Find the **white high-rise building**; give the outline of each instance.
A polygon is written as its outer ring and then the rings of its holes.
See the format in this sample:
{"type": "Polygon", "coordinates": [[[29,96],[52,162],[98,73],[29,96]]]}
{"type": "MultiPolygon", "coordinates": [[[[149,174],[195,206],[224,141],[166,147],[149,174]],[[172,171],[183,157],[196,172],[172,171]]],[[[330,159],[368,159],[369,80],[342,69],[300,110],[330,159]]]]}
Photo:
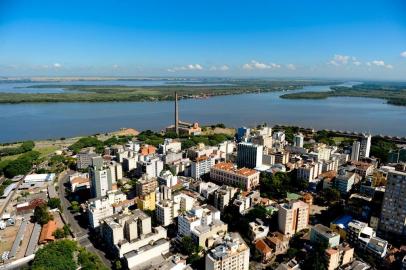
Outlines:
{"type": "Polygon", "coordinates": [[[360,143],[360,149],[359,154],[360,158],[368,158],[370,154],[371,142],[371,134],[363,134],[363,136],[360,143]]]}
{"type": "Polygon", "coordinates": [[[358,161],[360,156],[360,142],[358,141],[354,141],[352,147],[351,156],[351,160],[356,161],[358,161]]]}
{"type": "Polygon", "coordinates": [[[89,174],[91,182],[91,194],[93,198],[101,197],[107,195],[107,192],[112,190],[113,184],[112,174],[110,168],[106,167],[107,168],[94,166],[89,168],[89,174]]]}
{"type": "Polygon", "coordinates": [[[215,160],[213,158],[205,156],[201,156],[196,158],[195,161],[192,162],[191,167],[191,176],[196,179],[199,179],[201,176],[210,172],[210,168],[215,164],[215,160]]]}
{"type": "Polygon", "coordinates": [[[297,133],[299,134],[295,134],[293,140],[293,145],[296,147],[300,147],[302,148],[304,144],[304,137],[302,133],[297,133]]]}

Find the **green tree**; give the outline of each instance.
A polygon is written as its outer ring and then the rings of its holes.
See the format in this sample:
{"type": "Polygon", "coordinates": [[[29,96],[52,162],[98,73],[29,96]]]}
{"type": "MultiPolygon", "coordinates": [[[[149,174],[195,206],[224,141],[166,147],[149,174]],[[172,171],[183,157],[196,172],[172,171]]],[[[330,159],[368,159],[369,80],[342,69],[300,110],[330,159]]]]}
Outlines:
{"type": "Polygon", "coordinates": [[[53,234],[56,239],[61,239],[66,237],[65,231],[63,229],[59,228],[57,228],[54,232],[53,234]]]}
{"type": "Polygon", "coordinates": [[[42,248],[37,251],[35,255],[36,255],[32,265],[32,270],[77,270],[77,264],[74,259],[74,253],[77,249],[77,245],[76,242],[69,240],[60,240],[46,245],[42,248]]]}
{"type": "Polygon", "coordinates": [[[52,215],[48,212],[47,207],[45,204],[37,206],[34,210],[34,220],[40,224],[43,225],[47,223],[51,220],[53,219],[52,215]]]}
{"type": "Polygon", "coordinates": [[[183,236],[181,240],[181,245],[180,250],[181,248],[181,253],[185,255],[190,256],[196,252],[197,252],[199,247],[196,244],[190,236],[183,236]]]}
{"type": "Polygon", "coordinates": [[[3,170],[4,175],[9,178],[12,178],[17,175],[24,175],[28,173],[31,170],[34,163],[39,157],[40,153],[36,151],[30,151],[21,155],[21,156],[14,160],[7,163],[3,170]]]}
{"type": "Polygon", "coordinates": [[[56,208],[60,209],[61,207],[61,202],[59,198],[50,198],[48,201],[47,205],[52,209],[56,209],[56,208]]]}
{"type": "Polygon", "coordinates": [[[78,202],[76,201],[72,201],[71,204],[70,208],[71,212],[76,213],[78,213],[80,210],[80,206],[78,202]]]}
{"type": "Polygon", "coordinates": [[[88,252],[86,249],[80,247],[79,252],[78,261],[81,267],[81,269],[86,270],[106,270],[109,268],[106,268],[100,259],[96,254],[88,252]]]}

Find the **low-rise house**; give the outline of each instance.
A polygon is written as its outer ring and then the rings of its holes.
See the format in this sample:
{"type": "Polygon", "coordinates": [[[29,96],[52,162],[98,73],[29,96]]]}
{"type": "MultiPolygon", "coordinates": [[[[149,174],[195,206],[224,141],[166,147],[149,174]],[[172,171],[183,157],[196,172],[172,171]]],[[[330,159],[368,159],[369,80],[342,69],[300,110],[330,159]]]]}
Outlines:
{"type": "Polygon", "coordinates": [[[255,242],[255,246],[256,250],[260,253],[262,263],[266,263],[272,258],[273,252],[272,248],[270,248],[264,240],[260,239],[255,242]]]}
{"type": "Polygon", "coordinates": [[[289,238],[279,232],[275,232],[273,233],[265,239],[266,242],[273,251],[273,255],[285,254],[284,253],[289,249],[289,238]]]}
{"type": "Polygon", "coordinates": [[[50,220],[50,221],[42,226],[42,228],[38,242],[39,244],[43,244],[54,241],[55,239],[54,232],[55,232],[57,228],[57,224],[56,221],[52,220],[50,220]]]}

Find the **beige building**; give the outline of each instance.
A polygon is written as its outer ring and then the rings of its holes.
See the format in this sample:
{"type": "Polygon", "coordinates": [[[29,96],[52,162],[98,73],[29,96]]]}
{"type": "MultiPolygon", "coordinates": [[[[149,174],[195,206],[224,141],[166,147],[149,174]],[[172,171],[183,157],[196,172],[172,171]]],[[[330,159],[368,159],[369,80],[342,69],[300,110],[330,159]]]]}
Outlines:
{"type": "Polygon", "coordinates": [[[308,204],[300,200],[295,201],[290,201],[289,203],[281,204],[279,205],[278,216],[278,221],[279,231],[286,235],[292,236],[296,233],[308,227],[309,217],[309,210],[310,208],[308,204]]]}
{"type": "Polygon", "coordinates": [[[226,206],[228,206],[232,199],[235,195],[237,191],[237,189],[229,186],[224,186],[214,192],[214,206],[221,211],[223,211],[226,206]]]}
{"type": "Polygon", "coordinates": [[[329,270],[333,270],[337,269],[341,266],[346,265],[352,262],[354,258],[354,248],[345,243],[342,244],[334,248],[328,248],[325,253],[327,261],[327,269],[329,270]]]}
{"type": "Polygon", "coordinates": [[[249,258],[250,252],[249,248],[244,241],[241,236],[237,233],[230,233],[218,242],[218,244],[206,254],[205,261],[205,270],[249,270],[249,258]]]}
{"type": "Polygon", "coordinates": [[[136,182],[136,196],[140,196],[149,194],[156,191],[158,184],[157,180],[155,177],[151,177],[145,174],[136,182]]]}
{"type": "Polygon", "coordinates": [[[244,168],[237,169],[232,163],[218,163],[211,168],[210,173],[210,177],[213,181],[224,184],[243,188],[245,190],[250,190],[254,188],[259,185],[259,179],[260,173],[252,169],[244,168]]]}

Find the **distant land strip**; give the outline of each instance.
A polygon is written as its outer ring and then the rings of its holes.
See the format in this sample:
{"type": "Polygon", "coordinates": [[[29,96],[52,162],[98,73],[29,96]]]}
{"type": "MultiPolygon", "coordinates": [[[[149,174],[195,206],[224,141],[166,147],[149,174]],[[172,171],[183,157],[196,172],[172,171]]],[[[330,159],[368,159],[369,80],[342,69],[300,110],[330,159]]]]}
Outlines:
{"type": "Polygon", "coordinates": [[[49,84],[30,86],[32,88],[42,88],[46,89],[55,88],[62,88],[67,92],[61,93],[0,93],[0,103],[38,103],[67,102],[131,102],[154,101],[168,101],[174,99],[174,93],[177,91],[181,99],[200,98],[206,98],[212,96],[234,95],[251,93],[283,91],[288,91],[300,89],[305,86],[316,85],[335,85],[341,83],[336,81],[260,81],[253,80],[240,81],[230,80],[232,81],[222,81],[222,83],[227,83],[227,85],[190,86],[184,85],[143,86],[98,85],[53,85],[49,84]]]}
{"type": "Polygon", "coordinates": [[[280,96],[281,98],[288,99],[325,99],[331,97],[353,97],[374,98],[386,100],[387,104],[402,106],[406,106],[406,83],[384,83],[380,84],[367,84],[355,85],[351,87],[343,87],[339,86],[331,87],[332,91],[322,92],[312,92],[290,93],[285,94],[280,96]]]}

